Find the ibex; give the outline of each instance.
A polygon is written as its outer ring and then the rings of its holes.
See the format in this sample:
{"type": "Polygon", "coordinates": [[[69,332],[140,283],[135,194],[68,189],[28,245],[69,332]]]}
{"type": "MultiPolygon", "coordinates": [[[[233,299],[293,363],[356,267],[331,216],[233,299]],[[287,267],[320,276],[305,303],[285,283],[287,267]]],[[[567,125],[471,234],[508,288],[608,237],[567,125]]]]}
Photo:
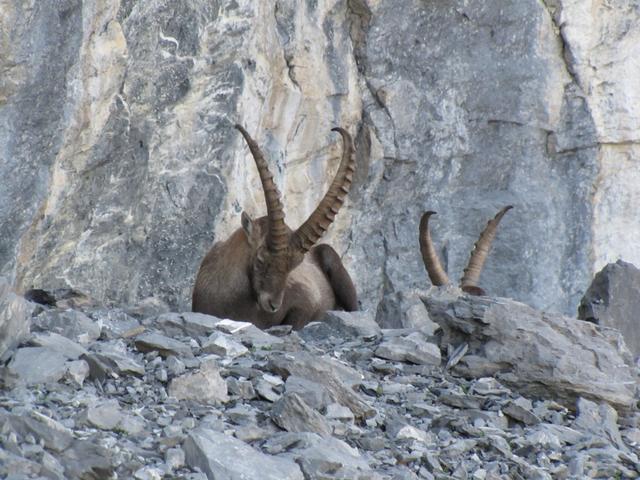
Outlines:
{"type": "MultiPolygon", "coordinates": [[[[493,219],[489,220],[486,227],[482,232],[471,253],[469,261],[459,285],[463,291],[473,295],[485,295],[484,290],[477,285],[484,264],[496,234],[498,225],[504,215],[513,206],[509,205],[501,209],[493,219]]],[[[441,264],[433,244],[430,233],[428,223],[430,216],[437,212],[428,211],[423,214],[420,222],[419,233],[420,248],[424,264],[432,284],[438,286],[449,284],[449,279],[441,264]]]]}
{"type": "Polygon", "coordinates": [[[326,194],[308,218],[295,232],[286,225],[283,204],[264,155],[257,144],[242,126],[235,125],[244,138],[254,159],[262,185],[267,208],[267,216],[253,220],[244,211],[241,216],[241,226],[226,240],[215,243],[204,258],[197,273],[192,299],[192,310],[225,318],[251,322],[262,329],[281,324],[292,325],[295,330],[321,317],[325,311],[339,308],[349,311],[357,310],[358,305],[355,287],[340,258],[333,248],[325,244],[314,246],[333,221],[350,189],[355,168],[355,156],[352,138],[343,128],[332,128],[342,136],[343,152],[338,170],[326,194]]]}

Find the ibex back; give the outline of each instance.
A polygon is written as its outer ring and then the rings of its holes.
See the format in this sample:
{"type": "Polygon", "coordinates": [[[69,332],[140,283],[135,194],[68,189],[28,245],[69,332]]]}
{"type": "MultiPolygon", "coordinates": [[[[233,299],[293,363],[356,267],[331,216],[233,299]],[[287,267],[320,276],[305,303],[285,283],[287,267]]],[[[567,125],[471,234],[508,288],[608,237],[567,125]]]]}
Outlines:
{"type": "Polygon", "coordinates": [[[192,310],[234,320],[248,321],[263,329],[285,323],[297,329],[321,317],[326,310],[341,308],[348,311],[357,310],[357,297],[355,287],[340,258],[333,248],[326,244],[314,246],[335,218],[349,190],[355,168],[355,157],[352,139],[346,130],[339,128],[332,129],[341,134],[343,141],[343,153],[340,165],[330,188],[309,218],[294,232],[286,225],[283,204],[264,156],[257,144],[241,126],[236,125],[247,143],[257,166],[267,204],[267,215],[253,221],[244,211],[241,217],[241,226],[226,240],[215,243],[202,261],[196,278],[192,300],[192,310]]]}

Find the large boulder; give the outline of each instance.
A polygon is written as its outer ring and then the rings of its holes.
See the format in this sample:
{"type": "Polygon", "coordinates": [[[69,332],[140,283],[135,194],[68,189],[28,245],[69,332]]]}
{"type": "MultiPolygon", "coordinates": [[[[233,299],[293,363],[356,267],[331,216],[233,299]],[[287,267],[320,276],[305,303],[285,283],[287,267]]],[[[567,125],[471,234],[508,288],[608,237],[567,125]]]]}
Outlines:
{"type": "Polygon", "coordinates": [[[610,263],[597,273],[582,299],[578,309],[578,318],[604,326],[614,328],[620,331],[628,347],[634,355],[640,355],[640,295],[640,270],[630,263],[619,260],[615,263],[610,263]]]}
{"type": "Polygon", "coordinates": [[[598,401],[605,401],[618,408],[629,409],[637,402],[638,376],[631,355],[618,331],[568,317],[541,312],[514,300],[462,295],[456,299],[445,290],[423,297],[432,319],[441,325],[443,332],[442,343],[455,345],[468,344],[467,354],[455,365],[454,371],[472,377],[494,376],[502,382],[526,394],[575,402],[580,397],[598,401]]]}

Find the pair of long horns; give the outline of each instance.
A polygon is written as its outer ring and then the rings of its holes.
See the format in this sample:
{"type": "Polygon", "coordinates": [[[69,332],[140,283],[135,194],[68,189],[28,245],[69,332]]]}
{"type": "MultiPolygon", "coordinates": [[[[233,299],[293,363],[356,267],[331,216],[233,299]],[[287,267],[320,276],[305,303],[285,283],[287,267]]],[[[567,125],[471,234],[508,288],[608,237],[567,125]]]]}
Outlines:
{"type": "Polygon", "coordinates": [[[306,253],[316,243],[328,228],[335,218],[347,195],[351,186],[355,169],[355,155],[352,138],[345,129],[338,127],[331,129],[341,134],[343,142],[343,153],[338,170],[328,190],[316,208],[304,223],[290,237],[285,221],[284,207],[281,200],[281,196],[270,172],[264,155],[257,144],[241,125],[236,124],[235,128],[242,134],[253,156],[261,181],[266,201],[268,221],[267,245],[269,249],[275,252],[285,252],[290,246],[306,253]]]}
{"type": "MultiPolygon", "coordinates": [[[[477,286],[480,275],[493,241],[496,235],[498,225],[505,213],[513,207],[510,205],[501,209],[493,219],[489,220],[485,228],[482,232],[471,253],[467,266],[464,270],[464,274],[460,282],[460,287],[464,290],[473,293],[480,293],[483,291],[477,286]]],[[[419,233],[420,248],[424,264],[430,279],[433,285],[438,286],[444,285],[449,283],[449,279],[441,264],[432,241],[428,224],[429,218],[437,212],[432,211],[428,211],[423,214],[420,222],[419,233]]]]}

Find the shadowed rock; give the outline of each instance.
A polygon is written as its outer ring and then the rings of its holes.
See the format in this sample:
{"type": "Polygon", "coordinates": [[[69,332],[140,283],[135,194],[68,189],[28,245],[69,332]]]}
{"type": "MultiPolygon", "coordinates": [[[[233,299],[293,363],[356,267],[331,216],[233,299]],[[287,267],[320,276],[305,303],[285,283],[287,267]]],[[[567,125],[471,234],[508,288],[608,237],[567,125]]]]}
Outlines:
{"type": "Polygon", "coordinates": [[[496,376],[503,384],[532,395],[574,401],[579,397],[608,402],[618,408],[626,409],[634,405],[638,378],[631,366],[631,357],[619,333],[614,330],[558,315],[545,314],[523,304],[507,299],[475,298],[468,296],[453,297],[447,294],[440,296],[427,296],[423,298],[431,317],[440,324],[444,332],[442,343],[447,344],[469,343],[469,351],[452,370],[470,377],[496,376]]]}

